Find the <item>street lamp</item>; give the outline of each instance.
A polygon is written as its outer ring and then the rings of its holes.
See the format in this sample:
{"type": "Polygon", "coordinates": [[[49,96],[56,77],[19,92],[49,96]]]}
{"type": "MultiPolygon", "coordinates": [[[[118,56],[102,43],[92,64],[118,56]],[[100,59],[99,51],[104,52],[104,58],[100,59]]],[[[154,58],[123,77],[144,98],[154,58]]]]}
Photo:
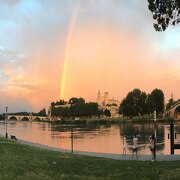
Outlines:
{"type": "Polygon", "coordinates": [[[157,115],[156,112],[156,108],[154,111],[154,125],[155,131],[154,135],[155,133],[155,139],[156,137],[156,122],[157,118],[156,120],[157,115]]]}
{"type": "Polygon", "coordinates": [[[156,123],[156,110],[154,110],[154,120],[156,123]]]}
{"type": "Polygon", "coordinates": [[[73,155],[73,130],[72,121],[73,117],[72,112],[72,108],[73,100],[71,98],[70,102],[71,106],[71,112],[70,110],[71,114],[71,152],[73,155]]]}
{"type": "Polygon", "coordinates": [[[8,118],[7,114],[8,108],[7,106],[6,109],[6,114],[5,118],[6,128],[6,138],[8,138],[7,128],[8,118]]]}

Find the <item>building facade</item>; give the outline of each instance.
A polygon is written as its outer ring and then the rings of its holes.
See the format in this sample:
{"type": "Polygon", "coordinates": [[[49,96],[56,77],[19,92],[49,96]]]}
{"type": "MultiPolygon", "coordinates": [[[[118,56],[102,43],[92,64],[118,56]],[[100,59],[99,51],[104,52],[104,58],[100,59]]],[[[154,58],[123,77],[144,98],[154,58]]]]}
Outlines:
{"type": "Polygon", "coordinates": [[[115,98],[109,99],[108,94],[108,92],[105,92],[104,95],[101,95],[101,93],[99,89],[98,91],[97,98],[97,102],[101,111],[102,110],[108,109],[110,111],[111,115],[111,117],[119,117],[119,112],[118,114],[120,103],[120,101],[113,99],[115,98]]]}

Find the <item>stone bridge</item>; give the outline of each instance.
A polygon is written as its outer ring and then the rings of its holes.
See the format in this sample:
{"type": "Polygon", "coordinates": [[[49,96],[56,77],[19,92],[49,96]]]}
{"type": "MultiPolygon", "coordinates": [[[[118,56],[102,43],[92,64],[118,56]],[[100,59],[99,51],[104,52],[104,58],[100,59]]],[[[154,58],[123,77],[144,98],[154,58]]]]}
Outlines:
{"type": "Polygon", "coordinates": [[[167,110],[166,110],[164,114],[165,114],[165,117],[169,118],[173,118],[175,120],[180,120],[180,100],[179,100],[172,106],[171,107],[171,108],[167,110]]]}
{"type": "Polygon", "coordinates": [[[12,120],[23,121],[43,121],[47,120],[47,117],[39,116],[32,116],[28,115],[30,116],[26,115],[8,115],[8,119],[7,117],[8,121],[12,120]]]}

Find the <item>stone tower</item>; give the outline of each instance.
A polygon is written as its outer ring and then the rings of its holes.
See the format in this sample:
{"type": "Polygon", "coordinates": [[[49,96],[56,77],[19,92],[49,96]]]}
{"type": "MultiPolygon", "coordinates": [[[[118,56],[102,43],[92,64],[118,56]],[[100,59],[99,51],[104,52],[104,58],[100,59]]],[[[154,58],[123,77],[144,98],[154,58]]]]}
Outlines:
{"type": "Polygon", "coordinates": [[[171,93],[171,98],[173,101],[173,93],[171,93]]]}
{"type": "Polygon", "coordinates": [[[98,90],[97,99],[97,103],[99,104],[101,100],[101,97],[100,90],[98,90]]]}
{"type": "Polygon", "coordinates": [[[108,92],[105,92],[104,96],[105,106],[108,102],[108,92]]]}
{"type": "Polygon", "coordinates": [[[98,100],[100,100],[101,95],[100,94],[100,90],[98,90],[97,99],[98,100]]]}

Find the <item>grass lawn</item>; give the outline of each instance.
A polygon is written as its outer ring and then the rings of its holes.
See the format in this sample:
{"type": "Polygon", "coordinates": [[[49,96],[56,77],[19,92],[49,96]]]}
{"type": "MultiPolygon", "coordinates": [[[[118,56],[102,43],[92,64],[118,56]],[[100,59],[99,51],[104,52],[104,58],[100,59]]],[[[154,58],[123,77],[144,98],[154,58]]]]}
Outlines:
{"type": "Polygon", "coordinates": [[[154,162],[146,161],[148,162],[134,161],[123,161],[83,156],[74,155],[66,153],[62,153],[41,149],[38,148],[20,144],[16,142],[7,140],[4,138],[0,137],[0,179],[20,179],[25,180],[32,179],[30,180],[39,179],[43,180],[50,179],[54,180],[59,179],[68,179],[72,180],[77,179],[114,179],[112,180],[120,179],[124,180],[128,179],[132,180],[133,179],[154,179],[162,180],[171,179],[180,179],[180,161],[173,162],[154,162]]]}

